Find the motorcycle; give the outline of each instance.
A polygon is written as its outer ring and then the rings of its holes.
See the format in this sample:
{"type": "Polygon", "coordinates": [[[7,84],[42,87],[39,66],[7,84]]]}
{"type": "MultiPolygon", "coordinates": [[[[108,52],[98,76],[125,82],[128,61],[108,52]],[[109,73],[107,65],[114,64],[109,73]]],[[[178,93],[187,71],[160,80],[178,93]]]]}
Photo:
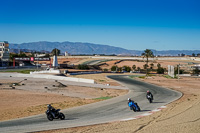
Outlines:
{"type": "Polygon", "coordinates": [[[152,103],[153,99],[151,95],[148,95],[147,98],[149,101],[149,103],[152,103]]]}
{"type": "Polygon", "coordinates": [[[49,121],[53,121],[53,119],[59,119],[64,120],[65,119],[65,115],[63,113],[59,112],[60,110],[61,109],[56,109],[58,110],[52,111],[48,110],[45,112],[47,116],[47,118],[49,121]]]}
{"type": "Polygon", "coordinates": [[[131,110],[133,110],[134,112],[139,112],[140,111],[140,108],[139,105],[136,102],[133,103],[136,105],[136,107],[133,104],[130,107],[131,110]],[[137,107],[137,108],[136,107],[137,107]]]}

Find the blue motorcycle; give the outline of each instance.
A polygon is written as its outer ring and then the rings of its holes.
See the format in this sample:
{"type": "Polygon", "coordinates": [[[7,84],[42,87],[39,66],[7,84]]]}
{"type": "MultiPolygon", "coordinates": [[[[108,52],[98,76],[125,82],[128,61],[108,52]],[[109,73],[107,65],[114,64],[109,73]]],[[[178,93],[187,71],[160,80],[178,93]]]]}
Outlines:
{"type": "Polygon", "coordinates": [[[131,101],[131,102],[128,103],[128,105],[132,111],[133,110],[135,112],[139,112],[140,110],[140,108],[136,102],[131,101]]]}

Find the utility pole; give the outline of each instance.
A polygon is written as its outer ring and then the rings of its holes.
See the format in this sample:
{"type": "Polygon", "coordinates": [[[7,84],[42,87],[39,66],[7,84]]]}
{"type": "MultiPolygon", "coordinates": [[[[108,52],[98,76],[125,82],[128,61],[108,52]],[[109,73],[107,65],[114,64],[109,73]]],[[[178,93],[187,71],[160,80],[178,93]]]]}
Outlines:
{"type": "Polygon", "coordinates": [[[38,54],[36,54],[37,60],[37,72],[38,70],[38,54]]]}
{"type": "Polygon", "coordinates": [[[180,64],[179,62],[178,69],[178,82],[179,80],[180,68],[180,64]]]}

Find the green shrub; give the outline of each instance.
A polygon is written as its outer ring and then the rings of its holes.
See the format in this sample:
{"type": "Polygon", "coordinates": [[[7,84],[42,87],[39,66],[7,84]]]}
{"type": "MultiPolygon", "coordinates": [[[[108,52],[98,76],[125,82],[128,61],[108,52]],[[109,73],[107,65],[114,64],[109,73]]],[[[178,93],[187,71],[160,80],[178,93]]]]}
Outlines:
{"type": "Polygon", "coordinates": [[[164,74],[164,70],[165,72],[164,68],[160,67],[158,67],[157,72],[159,74],[164,74]]]}
{"type": "Polygon", "coordinates": [[[108,97],[104,97],[94,98],[97,100],[106,100],[111,98],[113,97],[106,96],[108,97]]]}
{"type": "Polygon", "coordinates": [[[147,77],[145,76],[139,76],[139,78],[145,79],[147,77]]]}

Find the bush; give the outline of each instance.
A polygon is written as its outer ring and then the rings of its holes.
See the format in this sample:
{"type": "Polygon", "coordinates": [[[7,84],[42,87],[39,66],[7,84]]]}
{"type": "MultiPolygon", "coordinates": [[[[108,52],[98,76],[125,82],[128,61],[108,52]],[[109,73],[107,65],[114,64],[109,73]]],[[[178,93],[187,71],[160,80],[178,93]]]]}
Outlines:
{"type": "MultiPolygon", "coordinates": [[[[178,73],[178,68],[176,66],[174,74],[177,75],[178,73]]],[[[184,70],[180,69],[179,72],[179,74],[183,74],[184,70]]]]}
{"type": "Polygon", "coordinates": [[[157,72],[159,74],[164,74],[165,71],[164,68],[160,67],[158,67],[157,72]]]}
{"type": "Polygon", "coordinates": [[[83,65],[79,64],[78,67],[78,69],[84,70],[88,70],[89,69],[88,65],[84,65],[83,63],[83,65]]]}
{"type": "Polygon", "coordinates": [[[103,69],[104,72],[108,72],[108,69],[104,68],[106,69],[103,69]]]}
{"type": "Polygon", "coordinates": [[[131,70],[132,69],[128,66],[123,66],[123,70],[127,72],[130,72],[131,70]]]}
{"type": "Polygon", "coordinates": [[[139,78],[145,79],[147,77],[145,76],[139,76],[139,78]]]}
{"type": "Polygon", "coordinates": [[[194,70],[193,68],[193,71],[192,71],[194,75],[199,75],[200,71],[197,66],[194,70]]]}
{"type": "Polygon", "coordinates": [[[112,66],[111,69],[111,71],[117,71],[117,66],[112,66]]]}

